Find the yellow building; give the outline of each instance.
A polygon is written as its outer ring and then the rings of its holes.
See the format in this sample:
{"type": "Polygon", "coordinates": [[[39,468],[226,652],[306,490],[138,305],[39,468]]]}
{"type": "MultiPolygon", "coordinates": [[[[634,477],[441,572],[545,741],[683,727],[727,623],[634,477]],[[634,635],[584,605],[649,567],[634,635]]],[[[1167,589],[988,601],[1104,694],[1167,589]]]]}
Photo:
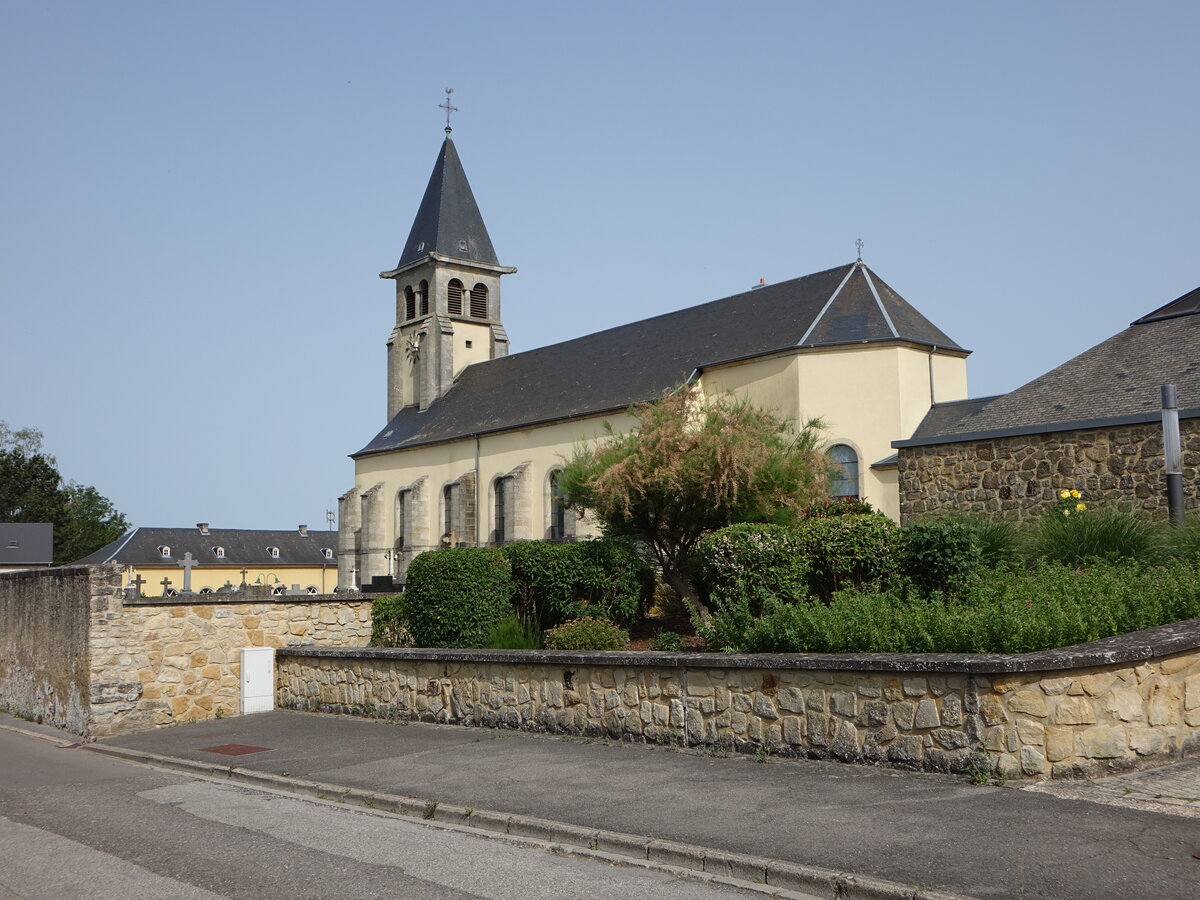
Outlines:
{"type": "Polygon", "coordinates": [[[355,454],[355,486],[340,499],[339,586],[350,589],[376,576],[401,575],[414,554],[439,546],[495,544],[522,538],[568,539],[594,533],[593,524],[573,517],[558,501],[555,476],[580,442],[602,437],[606,421],[618,430],[629,427],[627,408],[688,381],[708,395],[731,391],[796,422],[818,416],[826,423],[827,452],[841,470],[834,494],[860,497],[895,519],[899,516],[898,475],[892,441],[910,436],[933,404],[966,398],[966,352],[859,260],[841,266],[528,352],[507,355],[508,337],[500,320],[500,277],[516,270],[499,264],[452,140],[447,135],[399,263],[379,276],[396,283],[396,324],[388,341],[387,424],[355,454]]]}
{"type": "Polygon", "coordinates": [[[124,567],[122,583],[130,596],[176,596],[188,589],[194,594],[233,593],[250,586],[266,586],[275,596],[287,593],[330,594],[336,586],[336,531],[311,531],[303,525],[294,530],[213,529],[201,522],[194,528],[137,528],[75,564],[121,563],[124,567]]]}

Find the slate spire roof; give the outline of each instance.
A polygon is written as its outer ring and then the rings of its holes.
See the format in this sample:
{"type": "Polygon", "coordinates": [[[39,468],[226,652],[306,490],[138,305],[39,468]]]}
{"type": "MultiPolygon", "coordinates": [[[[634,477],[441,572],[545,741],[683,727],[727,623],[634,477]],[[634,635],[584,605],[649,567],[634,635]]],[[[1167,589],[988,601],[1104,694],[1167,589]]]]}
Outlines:
{"type": "Polygon", "coordinates": [[[1200,287],[1134,321],[1128,328],[1008,394],[934,405],[910,439],[892,442],[894,447],[915,446],[1024,434],[1084,429],[1154,421],[1161,417],[1161,384],[1176,384],[1183,418],[1200,415],[1200,287]]]}
{"type": "Polygon", "coordinates": [[[965,351],[860,261],[545,347],[474,364],[463,370],[449,391],[425,410],[407,406],[355,457],[579,416],[609,413],[658,396],[703,368],[772,353],[842,345],[901,341],[965,355],[965,351]]]}
{"type": "Polygon", "coordinates": [[[499,265],[494,249],[452,139],[446,135],[407,240],[396,268],[401,268],[434,252],[444,256],[492,265],[499,265]]]}

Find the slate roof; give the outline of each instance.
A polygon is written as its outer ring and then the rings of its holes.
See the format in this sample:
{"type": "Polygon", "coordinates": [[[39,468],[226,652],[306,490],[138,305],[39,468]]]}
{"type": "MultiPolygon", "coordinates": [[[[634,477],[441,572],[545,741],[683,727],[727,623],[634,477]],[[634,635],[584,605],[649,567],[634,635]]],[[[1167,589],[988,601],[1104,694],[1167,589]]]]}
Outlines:
{"type": "Polygon", "coordinates": [[[12,565],[50,565],[53,560],[53,523],[0,523],[0,567],[12,565]]]}
{"type": "Polygon", "coordinates": [[[188,553],[202,564],[267,567],[335,565],[337,550],[337,531],[309,531],[307,537],[294,530],[209,529],[206,536],[197,528],[173,528],[139,527],[75,563],[80,565],[112,562],[137,566],[174,565],[188,553]],[[268,547],[278,547],[281,555],[276,559],[271,557],[268,547]],[[214,546],[224,548],[225,556],[219,559],[213,551],[214,546]],[[161,546],[169,547],[171,555],[165,558],[157,549],[161,546]],[[326,548],[332,550],[335,558],[326,560],[322,551],[326,548]]]}
{"type": "Polygon", "coordinates": [[[443,143],[407,240],[396,268],[400,268],[435,252],[445,256],[493,265],[499,264],[489,236],[452,139],[448,135],[443,143]]]}
{"type": "Polygon", "coordinates": [[[1200,301],[1200,287],[1132,323],[1130,327],[1008,394],[934,406],[910,439],[892,442],[894,447],[916,446],[1015,434],[1040,433],[1157,420],[1161,413],[1161,384],[1177,385],[1182,417],[1200,416],[1200,301]]]}
{"type": "Polygon", "coordinates": [[[413,405],[402,410],[355,457],[578,416],[612,412],[652,398],[687,380],[694,371],[711,365],[802,347],[819,347],[900,340],[966,353],[860,261],[542,348],[471,365],[463,370],[450,390],[423,412],[413,405]]]}

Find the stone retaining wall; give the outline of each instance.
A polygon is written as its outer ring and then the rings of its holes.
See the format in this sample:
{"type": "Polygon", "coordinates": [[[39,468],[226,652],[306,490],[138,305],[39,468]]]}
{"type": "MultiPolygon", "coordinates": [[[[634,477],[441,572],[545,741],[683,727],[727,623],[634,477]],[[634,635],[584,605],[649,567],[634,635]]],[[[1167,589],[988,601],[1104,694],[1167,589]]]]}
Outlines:
{"type": "Polygon", "coordinates": [[[286,648],[277,653],[277,703],[281,707],[475,726],[513,728],[749,752],[760,751],[936,771],[988,771],[1007,776],[1080,776],[1161,764],[1200,749],[1200,620],[1064,650],[1018,655],[795,654],[762,656],[377,649],[341,650],[286,648]]]}
{"type": "Polygon", "coordinates": [[[62,727],[90,738],[240,713],[241,648],[318,644],[337,647],[363,646],[371,638],[370,600],[357,595],[260,597],[209,594],[183,598],[125,601],[119,565],[103,565],[0,575],[0,705],[16,714],[62,727]]]}
{"type": "MultiPolygon", "coordinates": [[[[977,512],[1023,519],[1041,514],[1056,503],[1060,489],[1079,489],[1089,505],[1166,515],[1162,427],[1160,422],[1091,429],[1000,437],[898,448],[901,522],[940,512],[977,512]]],[[[1193,487],[1200,476],[1200,419],[1180,420],[1186,509],[1200,507],[1200,499],[1193,487]]]]}

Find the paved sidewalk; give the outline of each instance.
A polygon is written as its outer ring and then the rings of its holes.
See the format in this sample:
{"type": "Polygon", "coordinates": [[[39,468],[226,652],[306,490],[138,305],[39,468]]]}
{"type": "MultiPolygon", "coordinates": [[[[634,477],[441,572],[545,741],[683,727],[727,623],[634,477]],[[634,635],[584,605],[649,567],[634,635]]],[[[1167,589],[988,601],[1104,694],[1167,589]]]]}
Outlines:
{"type": "Polygon", "coordinates": [[[385,723],[347,717],[281,711],[200,723],[106,740],[94,748],[124,748],[277,776],[279,786],[304,780],[421,799],[416,809],[460,807],[513,814],[590,829],[600,829],[869,876],[899,884],[982,898],[1197,898],[1200,894],[1200,826],[1193,818],[1200,795],[1200,760],[1101,781],[1029,789],[972,785],[964,778],[814,761],[695,755],[658,747],[455,726],[385,723]],[[213,750],[234,743],[260,749],[233,756],[213,750]]]}

